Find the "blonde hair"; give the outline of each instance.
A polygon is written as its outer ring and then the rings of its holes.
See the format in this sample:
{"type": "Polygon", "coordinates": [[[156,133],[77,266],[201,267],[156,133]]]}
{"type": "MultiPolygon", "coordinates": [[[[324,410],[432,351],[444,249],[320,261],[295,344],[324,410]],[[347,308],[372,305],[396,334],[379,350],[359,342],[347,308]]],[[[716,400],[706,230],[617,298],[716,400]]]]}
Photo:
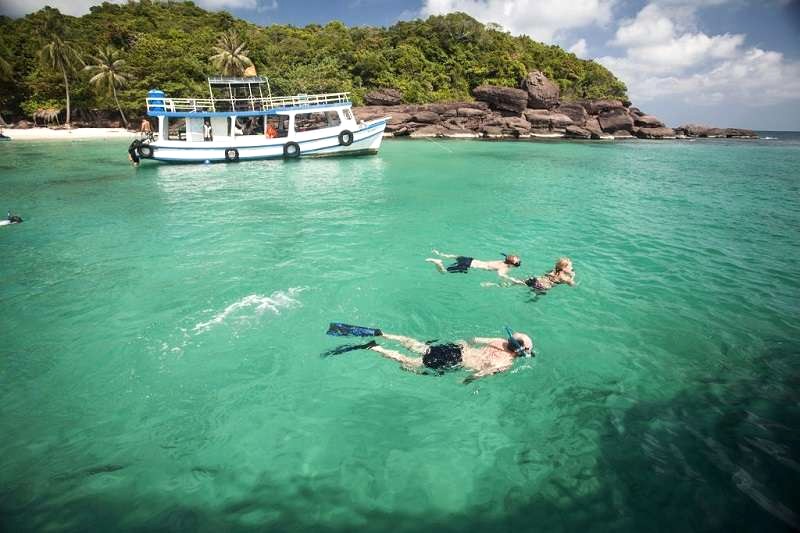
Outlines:
{"type": "Polygon", "coordinates": [[[559,272],[563,270],[567,265],[571,263],[571,260],[567,257],[560,257],[556,262],[553,269],[555,272],[559,272]]]}

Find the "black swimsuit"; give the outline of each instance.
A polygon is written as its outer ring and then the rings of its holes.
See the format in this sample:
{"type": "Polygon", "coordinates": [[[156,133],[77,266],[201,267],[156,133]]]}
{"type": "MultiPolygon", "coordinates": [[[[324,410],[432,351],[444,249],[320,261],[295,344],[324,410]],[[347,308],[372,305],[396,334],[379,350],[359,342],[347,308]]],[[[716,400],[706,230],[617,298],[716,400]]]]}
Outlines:
{"type": "Polygon", "coordinates": [[[447,267],[447,272],[452,273],[466,273],[471,266],[473,259],[472,257],[458,256],[455,263],[447,267]]]}
{"type": "Polygon", "coordinates": [[[462,361],[462,349],[459,344],[447,343],[449,344],[434,345],[430,347],[423,357],[423,364],[427,367],[441,372],[455,368],[460,366],[462,361]]]}

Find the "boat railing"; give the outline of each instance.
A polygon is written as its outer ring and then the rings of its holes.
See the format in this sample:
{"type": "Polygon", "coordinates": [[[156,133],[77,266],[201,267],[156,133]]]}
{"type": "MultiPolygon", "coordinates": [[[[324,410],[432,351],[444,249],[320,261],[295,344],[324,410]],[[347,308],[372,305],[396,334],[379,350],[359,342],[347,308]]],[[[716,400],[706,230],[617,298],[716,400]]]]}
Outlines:
{"type": "Polygon", "coordinates": [[[290,96],[266,98],[256,97],[249,97],[228,99],[204,98],[183,98],[155,97],[146,99],[148,113],[171,112],[189,113],[194,112],[231,112],[268,111],[274,109],[313,107],[323,105],[345,104],[351,103],[348,91],[341,93],[313,94],[301,94],[290,96]]]}

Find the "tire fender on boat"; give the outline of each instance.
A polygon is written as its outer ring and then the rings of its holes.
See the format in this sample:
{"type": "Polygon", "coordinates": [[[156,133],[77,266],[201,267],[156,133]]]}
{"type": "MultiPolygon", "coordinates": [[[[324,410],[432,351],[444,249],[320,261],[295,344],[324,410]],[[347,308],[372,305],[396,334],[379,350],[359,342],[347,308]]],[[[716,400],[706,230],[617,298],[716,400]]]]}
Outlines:
{"type": "Polygon", "coordinates": [[[348,130],[344,130],[339,133],[338,139],[340,145],[345,146],[350,146],[353,141],[353,133],[348,130]]]}
{"type": "Polygon", "coordinates": [[[226,149],[225,150],[225,157],[226,161],[231,162],[235,162],[239,161],[239,151],[235,148],[228,148],[226,149]]]}
{"type": "Polygon", "coordinates": [[[297,158],[300,154],[300,147],[296,142],[290,141],[284,145],[283,150],[283,154],[285,158],[297,158]]]}
{"type": "Polygon", "coordinates": [[[142,144],[138,146],[137,150],[140,157],[145,158],[151,158],[153,155],[153,148],[150,146],[146,144],[142,144]]]}

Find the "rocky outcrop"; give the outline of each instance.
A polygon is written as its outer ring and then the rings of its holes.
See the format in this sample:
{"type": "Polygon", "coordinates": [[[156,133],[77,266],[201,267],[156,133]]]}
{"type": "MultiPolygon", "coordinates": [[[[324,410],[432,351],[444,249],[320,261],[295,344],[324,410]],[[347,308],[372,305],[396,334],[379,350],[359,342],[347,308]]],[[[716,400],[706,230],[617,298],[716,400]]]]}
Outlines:
{"type": "Polygon", "coordinates": [[[491,109],[516,113],[521,113],[526,109],[528,100],[528,93],[520,89],[513,89],[515,88],[486,85],[474,88],[473,94],[477,100],[487,102],[491,109]]]}
{"type": "Polygon", "coordinates": [[[492,138],[565,137],[575,139],[670,139],[690,137],[757,138],[752,130],[730,128],[724,129],[690,124],[674,129],[666,127],[662,121],[623,101],[610,99],[569,102],[559,102],[558,87],[538,71],[533,71],[522,82],[523,89],[485,85],[475,88],[473,93],[477,101],[440,103],[417,105],[384,104],[379,102],[397,102],[403,97],[396,89],[383,89],[369,93],[366,99],[371,105],[352,109],[358,120],[369,120],[390,116],[385,132],[395,136],[428,137],[477,137],[492,138]]]}
{"type": "Polygon", "coordinates": [[[634,126],[634,121],[628,113],[626,109],[620,107],[618,108],[608,108],[600,112],[598,116],[598,121],[603,131],[610,133],[615,133],[618,131],[625,131],[630,132],[634,126]]]}
{"type": "Polygon", "coordinates": [[[545,109],[549,110],[559,105],[560,96],[560,89],[558,85],[550,80],[541,71],[535,70],[529,73],[521,82],[520,88],[528,94],[527,107],[534,109],[545,109]]]}
{"type": "Polygon", "coordinates": [[[383,88],[367,93],[364,98],[366,105],[377,105],[384,106],[397,105],[402,103],[402,94],[399,90],[391,88],[383,88]]]}

